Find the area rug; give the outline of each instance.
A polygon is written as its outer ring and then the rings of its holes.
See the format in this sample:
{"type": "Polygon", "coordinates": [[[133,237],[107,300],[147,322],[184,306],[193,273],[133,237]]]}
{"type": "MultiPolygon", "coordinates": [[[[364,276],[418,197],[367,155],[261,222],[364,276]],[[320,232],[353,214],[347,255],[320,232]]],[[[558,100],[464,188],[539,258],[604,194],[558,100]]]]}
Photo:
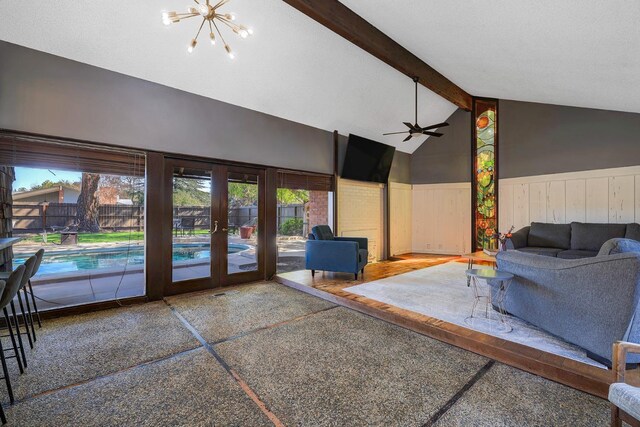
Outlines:
{"type": "MultiPolygon", "coordinates": [[[[507,316],[506,320],[512,328],[512,332],[502,332],[497,328],[492,327],[492,322],[477,322],[469,320],[474,301],[473,289],[467,286],[465,274],[466,264],[455,262],[450,262],[371,282],[346,288],[344,290],[364,297],[435,318],[504,339],[599,367],[604,366],[588,358],[585,351],[526,322],[512,316],[507,316]]],[[[495,316],[496,312],[488,314],[495,316]]]]}

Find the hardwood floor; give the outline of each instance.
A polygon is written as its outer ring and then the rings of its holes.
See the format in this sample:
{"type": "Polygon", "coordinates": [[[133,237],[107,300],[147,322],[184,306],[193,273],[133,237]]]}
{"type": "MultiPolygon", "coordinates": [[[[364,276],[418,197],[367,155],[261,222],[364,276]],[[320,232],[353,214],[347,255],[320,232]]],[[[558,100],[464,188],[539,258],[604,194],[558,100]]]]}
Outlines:
{"type": "MultiPolygon", "coordinates": [[[[586,364],[554,354],[489,335],[421,314],[383,303],[344,291],[347,287],[396,275],[440,264],[458,259],[462,262],[467,261],[455,256],[439,255],[409,254],[395,257],[391,260],[370,264],[366,267],[363,279],[354,280],[353,274],[318,272],[314,279],[307,270],[279,274],[274,279],[282,284],[367,314],[504,363],[578,389],[606,399],[609,385],[614,379],[611,371],[586,364]]],[[[638,368],[631,375],[638,378],[638,368]]]]}

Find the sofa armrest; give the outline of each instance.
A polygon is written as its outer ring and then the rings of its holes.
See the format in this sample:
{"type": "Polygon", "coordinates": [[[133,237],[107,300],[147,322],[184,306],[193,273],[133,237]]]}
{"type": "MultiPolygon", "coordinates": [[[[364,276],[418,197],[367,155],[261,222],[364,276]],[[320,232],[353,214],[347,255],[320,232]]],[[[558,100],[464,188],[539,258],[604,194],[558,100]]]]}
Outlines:
{"type": "MultiPolygon", "coordinates": [[[[505,251],[497,254],[497,268],[515,275],[505,299],[505,309],[512,314],[570,342],[577,345],[598,356],[610,361],[613,343],[619,340],[640,343],[640,311],[638,301],[640,297],[640,253],[625,253],[573,260],[542,256],[516,251],[505,251]]],[[[640,360],[640,355],[633,355],[628,362],[637,364],[640,360]]]]}
{"type": "Polygon", "coordinates": [[[618,341],[613,344],[613,360],[612,366],[614,371],[615,377],[615,382],[624,382],[624,378],[626,367],[627,352],[628,353],[640,354],[640,344],[636,343],[626,342],[622,341],[618,341]]]}
{"type": "Polygon", "coordinates": [[[527,241],[528,243],[528,237],[530,229],[530,226],[527,226],[513,233],[511,237],[507,242],[507,249],[516,249],[528,246],[527,241]]]}
{"type": "Polygon", "coordinates": [[[359,246],[357,242],[349,241],[325,240],[308,240],[305,245],[306,251],[306,269],[319,270],[350,272],[358,272],[359,250],[359,246]]]}
{"type": "Polygon", "coordinates": [[[335,241],[354,242],[358,243],[359,247],[359,249],[367,249],[368,251],[368,239],[366,238],[352,237],[335,237],[334,239],[335,241]]]}

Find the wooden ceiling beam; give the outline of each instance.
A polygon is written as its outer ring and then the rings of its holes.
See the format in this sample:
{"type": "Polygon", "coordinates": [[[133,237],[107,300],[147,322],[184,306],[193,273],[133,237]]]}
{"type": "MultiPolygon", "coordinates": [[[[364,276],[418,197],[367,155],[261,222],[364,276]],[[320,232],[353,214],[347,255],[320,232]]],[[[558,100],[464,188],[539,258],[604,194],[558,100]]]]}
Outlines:
{"type": "Polygon", "coordinates": [[[367,21],[337,0],[283,0],[288,4],[389,65],[411,78],[418,77],[421,84],[464,110],[470,111],[472,106],[472,97],[465,91],[367,21]]]}

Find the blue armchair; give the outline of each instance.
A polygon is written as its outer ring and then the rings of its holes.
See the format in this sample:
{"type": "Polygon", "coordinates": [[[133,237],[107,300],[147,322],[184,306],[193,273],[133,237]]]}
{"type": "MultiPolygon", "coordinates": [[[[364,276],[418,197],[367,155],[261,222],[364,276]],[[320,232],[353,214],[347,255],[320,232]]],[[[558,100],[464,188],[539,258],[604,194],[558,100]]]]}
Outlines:
{"type": "Polygon", "coordinates": [[[338,237],[334,237],[330,227],[326,225],[314,226],[306,244],[306,269],[311,270],[313,277],[316,270],[351,273],[355,274],[357,280],[359,271],[364,275],[364,268],[368,261],[368,241],[366,238],[338,237]]]}

